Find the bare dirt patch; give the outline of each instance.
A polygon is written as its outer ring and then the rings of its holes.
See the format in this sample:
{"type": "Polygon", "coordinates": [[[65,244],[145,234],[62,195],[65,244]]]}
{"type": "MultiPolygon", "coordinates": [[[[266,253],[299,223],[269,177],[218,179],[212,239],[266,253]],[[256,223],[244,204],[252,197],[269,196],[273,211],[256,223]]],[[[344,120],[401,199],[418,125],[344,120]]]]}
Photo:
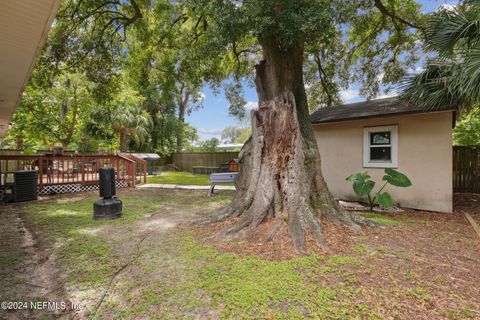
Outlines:
{"type": "Polygon", "coordinates": [[[69,306],[70,302],[66,297],[59,271],[55,263],[55,259],[42,244],[23,219],[22,215],[21,204],[13,204],[8,206],[0,204],[0,287],[0,301],[11,303],[5,310],[0,310],[0,319],[31,319],[37,317],[45,317],[52,315],[59,319],[73,319],[73,312],[69,306]],[[33,310],[31,303],[42,302],[44,301],[59,302],[65,302],[67,307],[54,310],[42,310],[43,306],[39,305],[37,310],[33,310]]]}

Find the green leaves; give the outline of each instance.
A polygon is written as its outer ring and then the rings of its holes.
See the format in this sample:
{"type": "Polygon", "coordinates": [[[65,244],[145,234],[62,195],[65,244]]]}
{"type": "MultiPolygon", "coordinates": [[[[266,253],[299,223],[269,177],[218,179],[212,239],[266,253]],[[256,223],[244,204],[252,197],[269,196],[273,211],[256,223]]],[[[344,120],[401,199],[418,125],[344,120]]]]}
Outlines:
{"type": "Polygon", "coordinates": [[[381,192],[377,193],[376,198],[381,208],[381,209],[385,209],[390,208],[394,206],[394,202],[392,198],[388,192],[379,193],[381,192]]]}
{"type": "Polygon", "coordinates": [[[453,131],[454,141],[454,145],[461,146],[465,146],[480,145],[480,106],[476,104],[471,111],[460,116],[457,120],[456,126],[453,131]]]}
{"type": "Polygon", "coordinates": [[[369,181],[370,177],[367,172],[363,173],[359,173],[353,174],[345,179],[348,181],[352,181],[353,183],[353,189],[356,194],[361,197],[368,195],[372,190],[375,185],[374,181],[370,180],[369,181]]]}
{"type": "Polygon", "coordinates": [[[432,59],[428,59],[423,72],[407,77],[402,84],[403,97],[411,103],[427,108],[438,109],[443,109],[447,107],[452,107],[467,111],[480,101],[480,51],[479,47],[480,41],[480,21],[479,17],[480,6],[478,1],[468,1],[464,3],[460,2],[454,9],[441,9],[430,15],[425,33],[427,49],[435,51],[437,55],[432,59]]]}
{"type": "Polygon", "coordinates": [[[355,193],[359,196],[365,196],[369,194],[372,190],[375,184],[375,182],[370,180],[368,180],[363,183],[358,183],[358,182],[353,184],[353,188],[355,193]]]}
{"type": "Polygon", "coordinates": [[[356,195],[363,197],[367,196],[368,202],[371,210],[378,203],[381,209],[386,209],[394,206],[394,202],[391,196],[388,192],[382,192],[388,183],[389,184],[400,187],[407,187],[412,185],[412,184],[408,177],[398,171],[390,168],[385,168],[385,175],[382,180],[386,182],[373,198],[371,193],[375,184],[375,182],[371,180],[368,172],[353,174],[346,178],[347,181],[353,182],[353,189],[356,195]]]}
{"type": "Polygon", "coordinates": [[[408,177],[401,173],[395,170],[390,168],[386,168],[385,171],[386,175],[384,176],[382,180],[387,182],[395,186],[402,187],[408,187],[412,185],[412,184],[408,177]]]}
{"type": "Polygon", "coordinates": [[[355,182],[358,181],[364,181],[371,178],[370,177],[368,174],[368,172],[363,172],[365,173],[357,173],[353,174],[346,178],[347,181],[355,182]]]}

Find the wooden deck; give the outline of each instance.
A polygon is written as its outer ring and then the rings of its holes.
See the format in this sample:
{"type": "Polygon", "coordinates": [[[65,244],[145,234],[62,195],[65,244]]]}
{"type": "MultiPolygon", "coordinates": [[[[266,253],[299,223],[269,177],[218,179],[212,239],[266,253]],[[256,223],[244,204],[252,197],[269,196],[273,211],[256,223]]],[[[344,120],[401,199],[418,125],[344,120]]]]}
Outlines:
{"type": "Polygon", "coordinates": [[[77,154],[72,155],[53,156],[51,155],[0,155],[0,172],[1,176],[0,185],[3,185],[9,178],[11,172],[22,170],[34,170],[38,171],[38,183],[40,187],[52,185],[69,184],[97,184],[99,180],[99,169],[105,167],[114,167],[117,181],[125,181],[131,187],[135,186],[137,182],[137,173],[142,174],[146,183],[146,161],[132,157],[127,157],[119,155],[101,155],[77,154]]]}

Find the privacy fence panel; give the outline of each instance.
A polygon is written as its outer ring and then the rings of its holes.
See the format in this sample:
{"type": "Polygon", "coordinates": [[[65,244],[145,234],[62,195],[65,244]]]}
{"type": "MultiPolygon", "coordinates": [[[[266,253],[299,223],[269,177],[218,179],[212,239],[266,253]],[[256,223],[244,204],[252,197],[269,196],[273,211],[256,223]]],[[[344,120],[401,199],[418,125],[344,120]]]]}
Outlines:
{"type": "Polygon", "coordinates": [[[480,193],[480,146],[472,147],[455,146],[453,149],[453,184],[454,192],[465,192],[480,193]]]}
{"type": "Polygon", "coordinates": [[[178,167],[181,171],[185,171],[192,172],[192,167],[217,167],[223,164],[225,164],[234,159],[238,158],[238,152],[194,152],[192,153],[175,153],[172,158],[173,164],[178,167]]]}

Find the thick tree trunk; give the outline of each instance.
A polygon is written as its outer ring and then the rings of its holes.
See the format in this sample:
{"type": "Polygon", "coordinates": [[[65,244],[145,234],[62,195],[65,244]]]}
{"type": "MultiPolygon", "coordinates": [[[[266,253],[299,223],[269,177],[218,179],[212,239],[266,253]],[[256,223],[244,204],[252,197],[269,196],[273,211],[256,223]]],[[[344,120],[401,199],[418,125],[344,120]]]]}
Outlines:
{"type": "MultiPolygon", "coordinates": [[[[176,151],[181,153],[183,145],[184,128],[182,127],[178,132],[176,138],[176,151]]],[[[182,125],[184,124],[185,120],[184,108],[183,110],[181,106],[180,109],[179,119],[182,125]]]]}
{"type": "Polygon", "coordinates": [[[128,150],[128,130],[124,128],[122,129],[120,129],[120,151],[123,152],[127,152],[128,150]]]}
{"type": "MultiPolygon", "coordinates": [[[[179,119],[182,124],[182,126],[185,122],[185,117],[186,109],[188,104],[189,96],[188,92],[183,92],[187,90],[182,85],[182,89],[180,93],[181,95],[181,99],[178,99],[179,113],[179,119]]],[[[182,150],[183,144],[184,128],[182,127],[179,131],[177,135],[177,152],[181,152],[182,150]]]]}
{"type": "Polygon", "coordinates": [[[360,230],[355,218],[340,207],[330,194],[321,173],[320,157],[312,127],[310,122],[303,80],[303,44],[299,43],[290,50],[282,50],[271,40],[264,38],[261,42],[265,60],[256,66],[256,84],[259,101],[259,109],[252,112],[252,136],[240,152],[241,169],[239,176],[240,189],[236,194],[230,206],[216,218],[218,222],[233,217],[241,217],[237,223],[221,233],[222,237],[234,237],[250,228],[254,228],[268,219],[275,219],[274,227],[265,239],[270,240],[286,225],[298,253],[304,253],[306,233],[310,233],[321,245],[325,246],[320,221],[322,215],[332,217],[356,231],[360,230]]]}
{"type": "Polygon", "coordinates": [[[23,136],[19,136],[21,135],[15,137],[16,149],[19,150],[23,150],[24,148],[24,140],[23,136]]]}

